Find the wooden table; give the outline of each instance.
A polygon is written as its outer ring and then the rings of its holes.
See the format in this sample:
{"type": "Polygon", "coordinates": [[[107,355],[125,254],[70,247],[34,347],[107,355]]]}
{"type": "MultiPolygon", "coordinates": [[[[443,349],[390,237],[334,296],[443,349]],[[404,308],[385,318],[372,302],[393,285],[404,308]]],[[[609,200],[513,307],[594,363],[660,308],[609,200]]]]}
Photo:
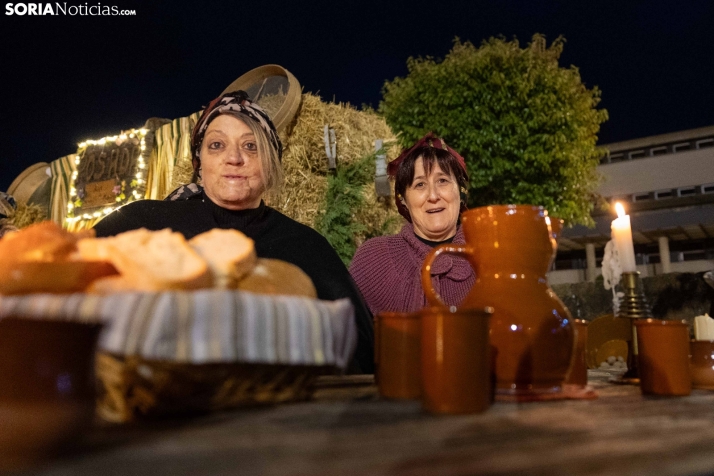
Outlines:
{"type": "Polygon", "coordinates": [[[714,392],[696,390],[687,398],[642,397],[639,387],[611,385],[603,372],[590,371],[590,382],[600,394],[597,400],[576,400],[518,404],[497,403],[482,415],[436,417],[423,412],[418,402],[380,401],[370,376],[325,378],[313,401],[269,407],[246,409],[186,420],[157,422],[129,427],[96,428],[78,450],[32,473],[44,475],[150,475],[247,474],[314,475],[318,474],[373,475],[560,474],[566,475],[635,474],[714,474],[714,392]]]}

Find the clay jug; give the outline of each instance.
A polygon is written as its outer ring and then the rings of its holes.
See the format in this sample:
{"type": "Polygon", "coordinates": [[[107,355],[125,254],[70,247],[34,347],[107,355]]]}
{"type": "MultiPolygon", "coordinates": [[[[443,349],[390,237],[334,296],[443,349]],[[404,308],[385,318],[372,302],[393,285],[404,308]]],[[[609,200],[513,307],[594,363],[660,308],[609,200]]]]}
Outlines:
{"type": "Polygon", "coordinates": [[[556,244],[555,238],[561,228],[559,219],[551,221],[543,207],[523,205],[498,205],[478,208],[463,213],[460,217],[467,245],[446,244],[435,247],[425,260],[422,270],[422,283],[428,302],[433,306],[445,306],[432,286],[430,273],[431,263],[444,253],[460,256],[469,261],[477,277],[474,285],[459,308],[494,308],[490,326],[490,344],[495,347],[495,367],[497,393],[522,395],[559,392],[568,371],[574,346],[574,333],[571,314],[547,284],[546,274],[555,256],[556,244]]]}

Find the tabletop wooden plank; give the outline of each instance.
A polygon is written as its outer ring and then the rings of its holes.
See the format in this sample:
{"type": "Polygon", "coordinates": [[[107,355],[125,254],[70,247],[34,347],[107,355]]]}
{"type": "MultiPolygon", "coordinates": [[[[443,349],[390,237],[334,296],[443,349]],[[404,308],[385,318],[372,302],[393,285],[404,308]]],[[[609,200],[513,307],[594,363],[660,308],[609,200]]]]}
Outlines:
{"type": "Polygon", "coordinates": [[[208,474],[365,475],[455,475],[476,474],[629,475],[649,474],[668,475],[703,474],[714,473],[714,392],[695,390],[690,397],[642,397],[638,387],[607,384],[607,374],[590,371],[590,380],[599,393],[599,399],[525,403],[497,403],[482,415],[434,416],[421,411],[420,403],[380,400],[370,376],[322,378],[313,401],[279,406],[246,409],[190,419],[145,423],[137,426],[96,428],[77,451],[32,473],[49,476],[130,474],[151,476],[208,474]]]}

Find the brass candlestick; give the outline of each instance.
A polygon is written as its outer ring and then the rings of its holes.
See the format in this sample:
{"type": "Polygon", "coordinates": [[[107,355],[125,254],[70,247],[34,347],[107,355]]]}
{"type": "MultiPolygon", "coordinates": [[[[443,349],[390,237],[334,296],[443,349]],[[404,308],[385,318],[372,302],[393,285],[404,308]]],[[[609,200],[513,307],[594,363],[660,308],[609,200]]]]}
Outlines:
{"type": "Polygon", "coordinates": [[[651,310],[642,290],[639,277],[640,273],[636,271],[634,272],[624,272],[622,275],[622,285],[624,289],[624,295],[621,299],[618,313],[618,317],[631,319],[631,338],[628,342],[628,371],[622,376],[623,380],[628,380],[632,383],[639,383],[639,375],[637,363],[638,352],[637,343],[637,336],[635,322],[636,319],[651,318],[653,317],[651,310]]]}

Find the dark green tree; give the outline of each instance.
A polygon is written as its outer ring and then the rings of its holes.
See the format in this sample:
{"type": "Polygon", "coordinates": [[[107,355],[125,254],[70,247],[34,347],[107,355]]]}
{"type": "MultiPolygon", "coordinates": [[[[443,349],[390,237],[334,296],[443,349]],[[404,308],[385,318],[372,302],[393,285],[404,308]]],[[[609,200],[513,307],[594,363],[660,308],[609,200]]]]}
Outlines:
{"type": "Polygon", "coordinates": [[[596,201],[595,191],[600,181],[596,168],[603,151],[595,147],[600,124],[607,120],[607,111],[596,107],[600,101],[600,90],[596,87],[589,89],[584,85],[576,66],[561,67],[558,63],[565,41],[561,36],[548,47],[544,36],[536,34],[525,48],[521,48],[518,41],[494,38],[484,41],[480,47],[456,39],[453,48],[441,62],[429,57],[407,59],[408,75],[385,83],[379,109],[405,146],[412,143],[429,131],[441,136],[465,158],[470,179],[469,207],[493,204],[532,204],[545,206],[552,216],[560,217],[568,224],[592,224],[590,213],[596,201]]]}

